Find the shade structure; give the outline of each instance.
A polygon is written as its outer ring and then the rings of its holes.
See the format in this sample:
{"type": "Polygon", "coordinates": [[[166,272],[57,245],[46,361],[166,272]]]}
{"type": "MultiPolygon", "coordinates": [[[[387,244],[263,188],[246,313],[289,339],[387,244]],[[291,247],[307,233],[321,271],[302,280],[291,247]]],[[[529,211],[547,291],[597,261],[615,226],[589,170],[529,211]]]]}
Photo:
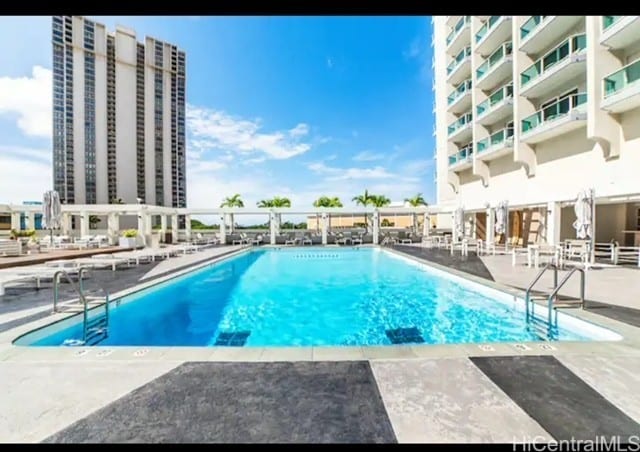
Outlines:
{"type": "Polygon", "coordinates": [[[495,210],[496,219],[495,217],[495,234],[505,234],[507,229],[508,207],[508,203],[505,201],[500,201],[495,210]]]}
{"type": "Polygon", "coordinates": [[[579,239],[593,238],[593,204],[594,200],[592,190],[583,190],[578,193],[574,206],[574,210],[576,217],[576,219],[573,224],[576,231],[576,237],[579,239]]]}
{"type": "Polygon", "coordinates": [[[46,191],[43,196],[43,216],[42,218],[43,228],[52,230],[60,228],[61,218],[61,205],[59,193],[54,190],[46,191]]]}
{"type": "Polygon", "coordinates": [[[454,214],[454,225],[456,232],[457,237],[460,238],[464,237],[464,210],[462,207],[458,207],[460,208],[457,208],[454,214]]]}

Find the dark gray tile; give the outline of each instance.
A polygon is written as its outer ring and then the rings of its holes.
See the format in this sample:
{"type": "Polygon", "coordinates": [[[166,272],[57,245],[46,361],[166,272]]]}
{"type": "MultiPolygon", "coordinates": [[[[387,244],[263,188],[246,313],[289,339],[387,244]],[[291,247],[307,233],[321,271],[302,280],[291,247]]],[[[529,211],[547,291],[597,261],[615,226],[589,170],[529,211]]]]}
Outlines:
{"type": "Polygon", "coordinates": [[[620,435],[623,441],[631,436],[640,434],[640,425],[624,413],[552,356],[517,356],[513,357],[475,357],[470,359],[482,371],[528,414],[557,440],[569,440],[573,439],[594,440],[598,436],[610,437],[620,435]]]}
{"type": "Polygon", "coordinates": [[[404,245],[394,245],[393,249],[423,260],[432,262],[487,279],[493,281],[493,277],[480,258],[474,254],[470,254],[466,256],[462,256],[460,252],[456,250],[452,256],[450,250],[431,248],[425,248],[416,246],[404,245]]]}
{"type": "Polygon", "coordinates": [[[297,442],[325,443],[336,442],[361,443],[380,443],[397,442],[368,362],[364,361],[347,362],[211,363],[192,362],[184,364],[48,438],[44,442],[217,442],[297,442]]]}

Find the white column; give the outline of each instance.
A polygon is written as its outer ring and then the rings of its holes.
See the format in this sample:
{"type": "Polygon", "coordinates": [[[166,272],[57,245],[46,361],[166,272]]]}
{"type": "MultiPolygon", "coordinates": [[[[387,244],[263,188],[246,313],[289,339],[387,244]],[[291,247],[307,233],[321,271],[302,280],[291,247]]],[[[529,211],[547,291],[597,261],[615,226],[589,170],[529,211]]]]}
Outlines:
{"type": "Polygon", "coordinates": [[[185,231],[186,241],[190,241],[191,239],[192,234],[191,223],[191,216],[189,215],[185,215],[185,231]]]}
{"type": "Polygon", "coordinates": [[[547,209],[547,236],[546,238],[548,243],[552,245],[560,245],[561,221],[561,204],[557,202],[549,202],[547,209]]]}
{"type": "Polygon", "coordinates": [[[118,245],[119,229],[119,214],[113,212],[108,214],[107,221],[107,232],[109,244],[114,245],[118,245]]]}
{"type": "Polygon", "coordinates": [[[35,229],[35,212],[31,211],[27,213],[28,224],[27,229],[35,229]]]}
{"type": "Polygon", "coordinates": [[[430,217],[429,213],[425,212],[423,216],[423,237],[429,237],[430,233],[430,217]]]}
{"type": "Polygon", "coordinates": [[[452,215],[452,226],[453,224],[452,231],[452,243],[457,243],[458,239],[458,230],[456,222],[456,215],[455,210],[452,215]]]}
{"type": "Polygon", "coordinates": [[[163,214],[161,216],[160,214],[161,220],[161,225],[160,230],[163,235],[167,232],[167,215],[163,214]]]}
{"type": "Polygon", "coordinates": [[[326,246],[328,242],[327,238],[328,234],[328,214],[323,212],[321,215],[322,229],[322,244],[326,246]]]}
{"type": "Polygon", "coordinates": [[[487,247],[495,241],[495,217],[494,208],[488,207],[486,211],[486,237],[485,242],[487,247]]]}
{"type": "Polygon", "coordinates": [[[220,241],[222,245],[226,245],[226,214],[222,214],[222,220],[220,226],[220,241]]]}
{"type": "Polygon", "coordinates": [[[11,229],[13,229],[17,231],[21,229],[20,225],[21,213],[19,212],[12,212],[11,215],[11,229]]]}
{"type": "Polygon", "coordinates": [[[234,216],[235,215],[231,213],[229,215],[230,233],[233,234],[235,229],[234,216]]]}
{"type": "Polygon", "coordinates": [[[375,210],[373,214],[372,220],[373,224],[372,231],[373,229],[373,244],[378,244],[379,242],[379,214],[378,210],[375,210]]]}
{"type": "Polygon", "coordinates": [[[70,213],[64,212],[61,216],[61,227],[62,235],[70,235],[71,229],[71,215],[70,213]]]}
{"type": "Polygon", "coordinates": [[[270,212],[270,241],[271,245],[276,245],[277,224],[277,216],[274,212],[270,212]]]}
{"type": "Polygon", "coordinates": [[[89,235],[89,213],[85,211],[82,211],[80,217],[80,237],[83,237],[89,235]]]}
{"type": "Polygon", "coordinates": [[[178,215],[171,215],[171,219],[172,239],[172,243],[177,243],[178,239],[178,215]]]}

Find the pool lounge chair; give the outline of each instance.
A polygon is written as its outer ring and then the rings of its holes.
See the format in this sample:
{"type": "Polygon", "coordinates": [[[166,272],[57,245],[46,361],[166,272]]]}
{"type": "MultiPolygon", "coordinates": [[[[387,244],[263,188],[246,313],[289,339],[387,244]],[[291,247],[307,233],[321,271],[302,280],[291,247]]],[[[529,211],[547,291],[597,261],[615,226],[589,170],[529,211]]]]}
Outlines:
{"type": "Polygon", "coordinates": [[[306,235],[301,238],[301,244],[304,245],[313,245],[313,243],[312,238],[308,235],[306,235]]]}
{"type": "Polygon", "coordinates": [[[252,244],[257,246],[262,244],[263,242],[263,235],[261,234],[257,234],[252,240],[252,244]]]}
{"type": "Polygon", "coordinates": [[[110,256],[102,258],[79,258],[74,260],[80,267],[95,268],[102,268],[111,267],[112,271],[116,271],[118,266],[127,265],[125,266],[130,267],[130,259],[126,258],[117,258],[110,256]]]}
{"type": "Polygon", "coordinates": [[[295,234],[288,234],[286,239],[285,241],[285,245],[297,245],[299,239],[296,236],[295,238],[295,234]]]}
{"type": "Polygon", "coordinates": [[[8,272],[0,272],[0,296],[4,295],[6,286],[10,284],[19,283],[23,283],[29,281],[33,281],[36,283],[36,287],[40,289],[40,277],[35,274],[20,274],[8,272]]]}

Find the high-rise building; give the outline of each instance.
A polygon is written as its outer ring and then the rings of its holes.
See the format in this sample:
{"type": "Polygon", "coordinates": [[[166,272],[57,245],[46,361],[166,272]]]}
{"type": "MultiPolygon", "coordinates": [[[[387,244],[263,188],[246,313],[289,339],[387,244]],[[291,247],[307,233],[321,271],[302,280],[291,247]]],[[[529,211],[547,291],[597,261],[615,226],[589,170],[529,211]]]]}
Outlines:
{"type": "Polygon", "coordinates": [[[509,235],[524,244],[538,242],[557,243],[564,238],[575,238],[573,205],[580,190],[594,189],[596,209],[595,242],[617,241],[629,245],[640,238],[640,208],[640,16],[440,16],[433,19],[433,56],[436,127],[437,202],[439,206],[462,207],[467,213],[466,233],[484,239],[492,209],[502,201],[508,201],[510,208],[509,235]]]}
{"type": "Polygon", "coordinates": [[[112,34],[103,25],[79,16],[53,16],[52,23],[53,62],[53,166],[54,188],[59,192],[63,203],[76,204],[107,204],[118,198],[127,203],[142,202],[148,204],[186,208],[185,107],[185,53],[174,45],[149,37],[145,38],[144,43],[138,42],[134,31],[119,26],[112,34]]]}

